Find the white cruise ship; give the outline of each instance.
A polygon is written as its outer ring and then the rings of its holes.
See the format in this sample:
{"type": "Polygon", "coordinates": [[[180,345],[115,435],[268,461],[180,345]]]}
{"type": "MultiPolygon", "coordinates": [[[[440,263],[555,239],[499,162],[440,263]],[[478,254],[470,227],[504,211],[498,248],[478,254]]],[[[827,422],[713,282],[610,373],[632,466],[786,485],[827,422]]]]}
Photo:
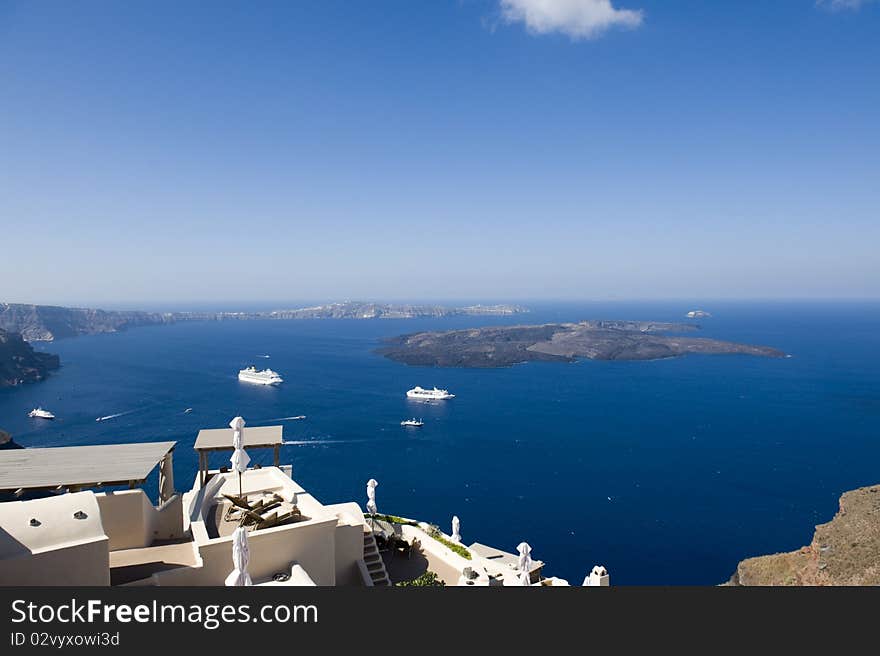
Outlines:
{"type": "Polygon", "coordinates": [[[238,377],[240,381],[264,385],[275,385],[283,382],[283,378],[276,372],[268,368],[259,372],[253,365],[249,367],[239,371],[238,377]]]}
{"type": "Polygon", "coordinates": [[[424,400],[446,400],[454,398],[455,395],[444,389],[439,389],[435,387],[429,391],[418,386],[407,391],[407,397],[411,399],[424,400]]]}
{"type": "Polygon", "coordinates": [[[35,409],[28,413],[28,417],[33,418],[50,419],[55,419],[55,415],[49,411],[39,407],[35,409]]]}

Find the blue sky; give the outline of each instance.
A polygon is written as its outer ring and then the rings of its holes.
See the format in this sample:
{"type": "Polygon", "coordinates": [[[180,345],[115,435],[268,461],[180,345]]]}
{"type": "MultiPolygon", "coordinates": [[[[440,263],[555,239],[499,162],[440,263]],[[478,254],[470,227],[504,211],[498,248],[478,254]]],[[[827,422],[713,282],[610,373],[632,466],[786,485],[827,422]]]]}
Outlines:
{"type": "Polygon", "coordinates": [[[0,301],[106,304],[343,298],[402,299],[813,298],[880,297],[880,2],[790,0],[742,2],[629,0],[491,0],[236,3],[0,2],[0,301]]]}

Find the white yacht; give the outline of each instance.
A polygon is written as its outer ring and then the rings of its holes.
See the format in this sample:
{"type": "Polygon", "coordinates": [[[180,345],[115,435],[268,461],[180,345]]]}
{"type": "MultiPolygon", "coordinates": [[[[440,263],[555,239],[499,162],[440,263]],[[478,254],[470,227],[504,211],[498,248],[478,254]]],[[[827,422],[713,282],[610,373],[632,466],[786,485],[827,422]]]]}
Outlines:
{"type": "Polygon", "coordinates": [[[55,415],[49,411],[39,407],[28,413],[28,417],[35,418],[48,419],[50,420],[55,419],[55,415]]]}
{"type": "Polygon", "coordinates": [[[238,377],[240,381],[264,385],[275,385],[283,382],[283,378],[276,372],[268,368],[259,372],[253,365],[249,367],[239,371],[238,377]]]}
{"type": "Polygon", "coordinates": [[[416,387],[407,391],[407,397],[411,399],[424,400],[446,400],[454,398],[455,395],[444,389],[439,389],[435,387],[430,390],[416,386],[416,387]]]}
{"type": "Polygon", "coordinates": [[[408,427],[421,427],[425,424],[422,420],[413,418],[412,419],[408,419],[401,422],[401,426],[408,427]]]}

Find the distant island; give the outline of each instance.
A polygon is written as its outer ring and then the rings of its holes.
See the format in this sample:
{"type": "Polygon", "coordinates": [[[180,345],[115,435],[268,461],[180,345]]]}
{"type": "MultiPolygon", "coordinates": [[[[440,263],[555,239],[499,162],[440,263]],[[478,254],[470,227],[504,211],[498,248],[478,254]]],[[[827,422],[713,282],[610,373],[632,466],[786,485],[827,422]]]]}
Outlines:
{"type": "Polygon", "coordinates": [[[51,370],[57,369],[60,365],[59,356],[50,354],[37,352],[23,339],[21,334],[0,329],[0,388],[16,386],[21,384],[40,381],[46,378],[51,370]]]}
{"type": "Polygon", "coordinates": [[[591,320],[574,323],[489,327],[439,332],[422,332],[390,338],[376,351],[390,359],[410,365],[479,368],[504,367],[531,361],[556,361],[569,362],[584,358],[595,360],[647,360],[676,357],[688,354],[743,354],[770,357],[784,357],[785,353],[775,348],[742,344],[711,339],[661,334],[690,332],[699,329],[696,325],[639,321],[613,321],[591,320]]]}
{"type": "MultiPolygon", "coordinates": [[[[395,319],[434,318],[465,315],[499,316],[526,313],[528,309],[518,305],[473,305],[461,307],[449,307],[434,305],[385,304],[361,302],[343,302],[296,309],[256,313],[245,318],[292,319],[395,319]]],[[[220,319],[230,318],[221,313],[220,319]]]]}
{"type": "Polygon", "coordinates": [[[484,316],[510,315],[528,312],[526,308],[516,305],[473,305],[461,307],[448,307],[436,305],[387,304],[348,301],[302,308],[254,312],[161,312],[121,311],[22,304],[0,303],[0,328],[21,334],[26,341],[49,341],[81,335],[116,332],[137,326],[158,325],[187,321],[263,320],[274,319],[407,319],[427,317],[443,317],[463,315],[484,316]]]}
{"type": "Polygon", "coordinates": [[[28,342],[49,341],[83,335],[119,332],[133,327],[168,324],[186,321],[331,319],[408,319],[428,317],[513,315],[528,312],[526,308],[516,305],[473,305],[461,307],[448,307],[436,305],[387,304],[348,301],[302,308],[256,312],[172,312],[110,311],[95,309],[23,304],[0,303],[0,387],[7,387],[44,380],[50,371],[61,366],[58,356],[34,351],[28,342]]]}

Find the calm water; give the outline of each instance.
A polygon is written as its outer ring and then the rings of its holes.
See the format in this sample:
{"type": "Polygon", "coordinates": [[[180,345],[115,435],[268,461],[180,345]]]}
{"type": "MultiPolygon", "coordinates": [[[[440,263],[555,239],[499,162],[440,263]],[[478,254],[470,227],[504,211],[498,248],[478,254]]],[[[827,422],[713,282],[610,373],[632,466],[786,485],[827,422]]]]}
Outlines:
{"type": "MultiPolygon", "coordinates": [[[[713,584],[726,580],[743,557],[795,548],[810,541],[814,525],[831,519],[842,491],[880,481],[880,304],[757,304],[705,303],[715,317],[704,321],[704,335],[780,347],[794,357],[782,360],[734,356],[707,356],[648,362],[535,363],[497,370],[412,368],[372,354],[380,337],[426,329],[441,329],[517,321],[503,318],[478,319],[192,323],[65,340],[37,347],[61,354],[63,368],[47,382],[0,392],[0,424],[25,447],[174,439],[180,443],[175,453],[176,487],[188,490],[197,465],[191,446],[200,427],[223,427],[238,413],[251,425],[283,422],[286,440],[307,442],[283,447],[282,461],[293,463],[295,478],[325,503],[363,499],[366,479],[377,478],[379,510],[415,517],[447,527],[453,514],[460,516],[464,541],[480,541],[512,551],[525,538],[550,572],[578,584],[594,563],[607,565],[614,584],[713,584]],[[239,384],[236,370],[250,363],[279,370],[288,381],[278,389],[239,384]],[[439,405],[413,404],[404,398],[405,390],[415,385],[449,387],[458,398],[439,405]],[[57,422],[30,420],[25,413],[40,403],[57,414],[57,422]],[[425,419],[424,429],[402,429],[398,422],[414,415],[425,419]],[[126,413],[98,424],[95,417],[126,413]],[[277,420],[305,414],[305,421],[277,420]]],[[[679,304],[608,304],[539,306],[520,323],[601,318],[679,320],[690,307],[679,304]]],[[[268,464],[272,455],[254,451],[251,458],[268,464]]]]}

